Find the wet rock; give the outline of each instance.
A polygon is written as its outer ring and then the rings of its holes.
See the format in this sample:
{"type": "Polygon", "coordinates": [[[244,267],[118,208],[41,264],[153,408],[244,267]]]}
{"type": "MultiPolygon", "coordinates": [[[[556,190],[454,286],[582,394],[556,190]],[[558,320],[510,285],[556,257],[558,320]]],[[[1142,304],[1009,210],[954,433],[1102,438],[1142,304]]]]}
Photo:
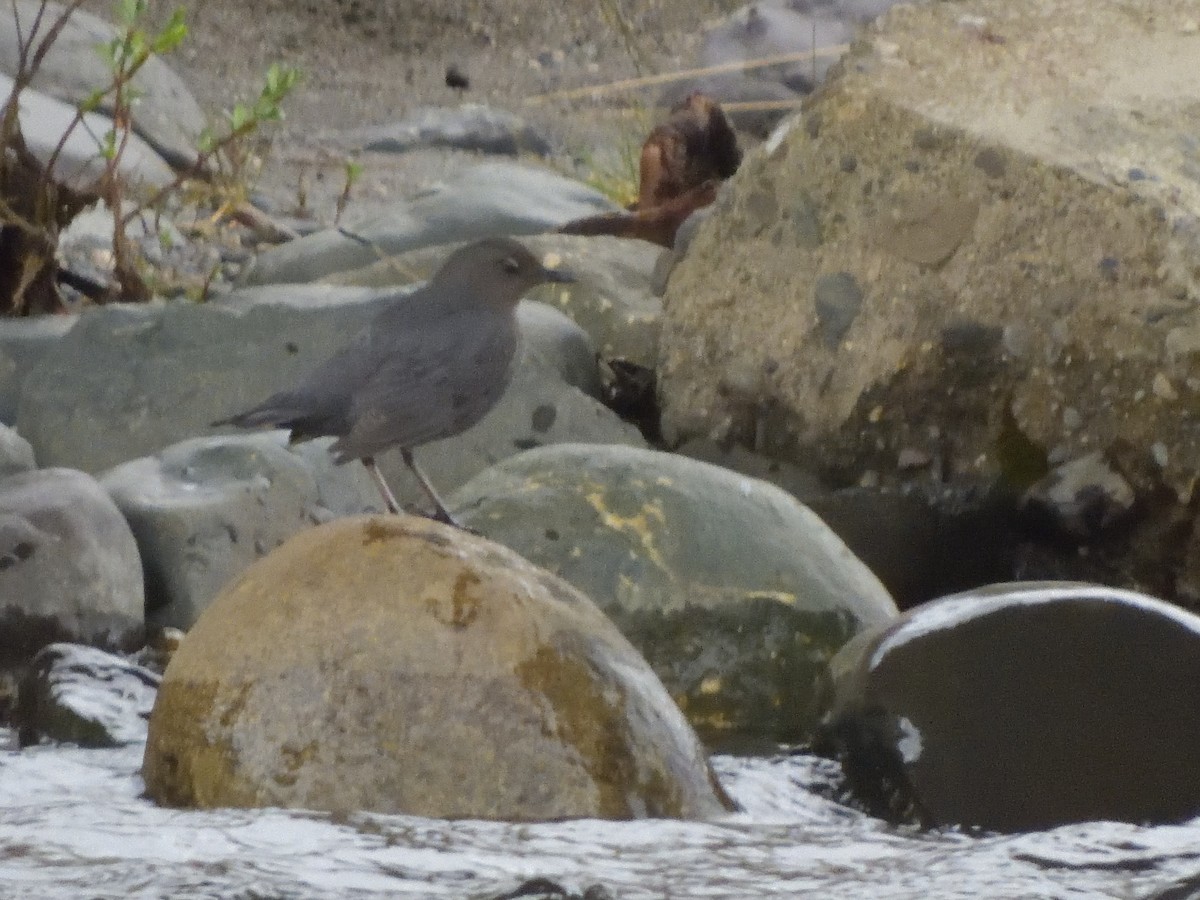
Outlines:
{"type": "Polygon", "coordinates": [[[1051,473],[1028,490],[1022,501],[1028,514],[1044,522],[1058,533],[1076,542],[1094,540],[1123,522],[1132,513],[1136,498],[1133,488],[1125,478],[1111,466],[1102,453],[1096,452],[1057,466],[1051,473]]]}
{"type": "Polygon", "coordinates": [[[828,658],[862,627],[891,620],[896,606],[876,578],[810,510],[774,486],[706,464],[668,454],[615,446],[559,445],[515,456],[483,472],[450,498],[451,506],[463,522],[559,575],[592,597],[644,654],[693,723],[715,737],[747,733],[790,739],[804,736],[816,720],[818,695],[828,658]]]}
{"type": "MultiPolygon", "coordinates": [[[[832,485],[906,486],[935,476],[956,491],[969,484],[1007,488],[1015,498],[1046,474],[1048,463],[1103,452],[1127,470],[1148,463],[1159,488],[1179,500],[1153,508],[1145,526],[1165,533],[1165,521],[1187,507],[1200,461],[1200,433],[1192,425],[1200,382],[1200,357],[1190,339],[1200,292],[1192,260],[1200,253],[1200,196],[1174,148],[1197,124],[1176,111],[1190,102],[1188,40],[1173,23],[1187,19],[1185,3],[1175,3],[1135,43],[1110,52],[1111,35],[1128,32],[1121,3],[1074,0],[1053,12],[1035,0],[1002,5],[971,1],[899,6],[869,29],[803,113],[747,157],[672,274],[665,295],[659,371],[664,437],[671,445],[692,437],[744,443],[811,467],[832,485]],[[813,303],[814,285],[840,272],[863,288],[858,307],[813,303]],[[1053,61],[1054,72],[1013,93],[1033,56],[1053,61]],[[795,228],[798,208],[814,209],[821,240],[795,228]],[[1129,104],[1111,94],[1111,86],[1145,79],[1129,104]],[[1063,72],[1080,87],[1067,98],[1055,87],[1063,72]],[[756,376],[770,360],[788,360],[770,378],[756,376]],[[1155,178],[1128,178],[1133,162],[1155,178]],[[1153,79],[1145,74],[1145,60],[1155,59],[1153,79]]],[[[1161,557],[1142,554],[1154,541],[1136,541],[1110,566],[1126,584],[1183,552],[1178,539],[1161,557]]]]}
{"type": "MultiPolygon", "coordinates": [[[[208,120],[183,80],[159,56],[151,55],[132,79],[130,85],[137,95],[133,108],[135,134],[173,166],[189,166],[195,161],[197,141],[208,120]]],[[[76,9],[44,57],[33,80],[33,87],[45,94],[72,107],[84,102],[94,91],[108,87],[112,79],[112,69],[96,48],[113,40],[120,33],[110,23],[87,12],[76,9]]],[[[15,0],[0,17],[0,71],[15,77],[19,67],[19,43],[22,36],[28,41],[31,26],[40,13],[42,26],[39,36],[44,35],[64,8],[58,3],[43,3],[39,0],[15,0]]],[[[94,135],[103,136],[105,130],[93,130],[94,135]]],[[[100,111],[107,113],[111,110],[101,104],[100,111]]]]}
{"type": "Polygon", "coordinates": [[[124,658],[90,647],[56,642],[46,647],[32,660],[20,686],[13,723],[18,729],[20,745],[25,747],[47,739],[55,742],[76,744],[83,747],[110,747],[145,741],[148,720],[160,680],[157,674],[124,658]]]}
{"type": "Polygon", "coordinates": [[[467,104],[457,107],[420,107],[396,123],[368,127],[344,133],[341,138],[360,150],[397,153],[426,148],[453,149],[487,154],[515,156],[523,152],[546,157],[552,150],[547,136],[513,113],[479,104],[467,104]]]}
{"type": "Polygon", "coordinates": [[[992,586],[937,600],[909,612],[898,622],[855,638],[832,662],[835,690],[823,741],[840,754],[857,797],[879,815],[927,824],[973,826],[1003,831],[1030,831],[1072,822],[1106,819],[1134,822],[1166,822],[1187,819],[1200,810],[1200,779],[1190,761],[1200,736],[1200,719],[1190,686],[1200,677],[1200,618],[1142,594],[1078,583],[1044,582],[992,586]]]}
{"type": "Polygon", "coordinates": [[[8,476],[36,469],[36,464],[32,446],[15,431],[0,423],[0,482],[8,476]]]}
{"type": "Polygon", "coordinates": [[[246,572],[200,618],[167,668],[151,720],[143,773],[149,795],[163,804],[189,806],[279,806],[331,810],[370,810],[446,818],[540,820],[567,817],[708,817],[728,808],[696,738],[645,663],[589,600],[559,580],[494,544],[424,519],[390,516],[345,519],[302,533],[246,572]]]}
{"type": "Polygon", "coordinates": [[[0,422],[10,425],[15,424],[21,388],[24,381],[33,370],[41,356],[75,325],[76,316],[70,315],[23,318],[0,318],[0,422]]]}
{"type": "Polygon", "coordinates": [[[119,465],[101,476],[101,482],[126,518],[136,538],[145,573],[147,617],[152,623],[188,629],[216,594],[240,572],[300,530],[339,514],[352,514],[380,506],[379,494],[362,466],[335,466],[327,450],[328,440],[310,446],[308,455],[285,445],[284,432],[277,432],[192,439],[172,446],[158,454],[119,465]]]}
{"type": "Polygon", "coordinates": [[[249,285],[308,282],[331,274],[375,263],[382,257],[430,245],[463,242],[498,235],[522,236],[548,231],[574,219],[618,209],[610,200],[587,186],[544,169],[512,163],[495,162],[478,165],[460,174],[457,178],[406,203],[399,204],[369,220],[348,222],[345,229],[330,229],[268,250],[258,257],[243,279],[249,285]]]}

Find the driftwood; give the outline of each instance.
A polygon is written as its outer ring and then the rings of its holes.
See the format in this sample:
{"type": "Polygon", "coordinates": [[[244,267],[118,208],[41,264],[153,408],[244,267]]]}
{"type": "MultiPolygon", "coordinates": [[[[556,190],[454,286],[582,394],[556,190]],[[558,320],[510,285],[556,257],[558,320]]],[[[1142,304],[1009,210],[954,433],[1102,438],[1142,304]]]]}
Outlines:
{"type": "Polygon", "coordinates": [[[734,131],[718,103],[697,90],[673,109],[668,120],[651,131],[641,151],[638,199],[627,212],[588,217],[570,222],[558,229],[562,234],[609,235],[647,240],[671,248],[678,227],[692,212],[714,201],[719,183],[733,175],[742,159],[734,131]]]}

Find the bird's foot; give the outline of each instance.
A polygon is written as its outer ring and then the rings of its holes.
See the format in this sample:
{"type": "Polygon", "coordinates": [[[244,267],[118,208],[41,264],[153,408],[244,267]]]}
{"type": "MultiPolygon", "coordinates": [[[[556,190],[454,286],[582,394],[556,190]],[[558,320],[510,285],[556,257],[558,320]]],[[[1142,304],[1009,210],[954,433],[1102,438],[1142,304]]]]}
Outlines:
{"type": "Polygon", "coordinates": [[[480,532],[465,525],[458,520],[447,510],[443,507],[439,506],[434,512],[425,514],[426,517],[450,526],[475,536],[483,536],[480,532]]]}

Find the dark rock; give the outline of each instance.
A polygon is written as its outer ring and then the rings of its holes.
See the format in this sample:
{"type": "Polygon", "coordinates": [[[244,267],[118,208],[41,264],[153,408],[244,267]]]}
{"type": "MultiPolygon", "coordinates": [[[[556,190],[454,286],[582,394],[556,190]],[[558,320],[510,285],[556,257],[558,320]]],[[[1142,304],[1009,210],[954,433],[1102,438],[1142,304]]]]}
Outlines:
{"type": "Polygon", "coordinates": [[[1087,542],[1098,538],[1126,520],[1133,511],[1136,500],[1135,492],[1129,483],[1099,451],[1055,467],[1050,474],[1029,488],[1022,501],[1025,513],[1069,540],[1087,542]]]}
{"type": "Polygon", "coordinates": [[[818,321],[824,333],[827,346],[836,347],[849,329],[862,306],[863,292],[854,276],[846,272],[840,272],[819,277],[814,284],[814,300],[818,321]]]}
{"type": "Polygon", "coordinates": [[[20,746],[25,747],[45,739],[87,747],[110,747],[145,741],[148,720],[160,680],[157,674],[124,658],[90,647],[56,642],[46,647],[30,662],[28,670],[20,685],[13,723],[18,729],[20,746]]]}
{"type": "Polygon", "coordinates": [[[910,611],[900,621],[856,638],[833,660],[834,692],[821,743],[838,753],[857,797],[877,814],[894,819],[1008,831],[1036,830],[1066,823],[1105,819],[1136,822],[1177,822],[1200,812],[1200,776],[1191,762],[1200,738],[1200,709],[1189,686],[1200,683],[1200,618],[1142,594],[1077,583],[1048,582],[998,585],[944,598],[910,611]]]}
{"type": "Polygon", "coordinates": [[[482,105],[471,104],[454,108],[424,107],[412,111],[407,117],[396,123],[359,129],[345,134],[346,141],[363,150],[391,153],[401,153],[424,148],[446,148],[487,154],[515,156],[524,152],[545,157],[553,151],[550,142],[545,135],[514,114],[482,105]]]}

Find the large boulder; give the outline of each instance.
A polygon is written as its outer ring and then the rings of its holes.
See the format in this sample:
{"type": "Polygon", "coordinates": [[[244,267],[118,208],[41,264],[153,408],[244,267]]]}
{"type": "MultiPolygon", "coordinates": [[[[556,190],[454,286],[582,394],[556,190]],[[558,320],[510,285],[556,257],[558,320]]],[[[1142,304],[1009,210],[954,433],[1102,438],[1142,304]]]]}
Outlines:
{"type": "MultiPolygon", "coordinates": [[[[1007,481],[1022,489],[1058,464],[1108,450],[1145,502],[1161,489],[1181,504],[1189,502],[1200,461],[1200,432],[1193,426],[1200,389],[1200,199],[1185,151],[1200,124],[1195,38],[1179,25],[1196,18],[1188,0],[1169,0],[1134,29],[1120,0],[969,2],[898,6],[872,27],[803,113],[746,160],[673,272],[667,287],[660,368],[665,433],[673,440],[693,435],[748,441],[785,458],[806,460],[836,485],[1007,481]]],[[[1186,522],[1142,545],[1163,562],[1143,561],[1142,570],[1166,572],[1191,530],[1186,522]]]]}
{"type": "Polygon", "coordinates": [[[1004,831],[1036,830],[1070,822],[1105,819],[1135,822],[1175,822],[1200,813],[1200,775],[1192,761],[1200,739],[1200,618],[1142,594],[1085,584],[1052,582],[998,585],[947,597],[914,609],[893,625],[858,636],[834,659],[835,689],[822,743],[840,756],[856,795],[878,815],[925,824],[971,826],[1004,831]]]}
{"type": "Polygon", "coordinates": [[[566,579],[593,599],[643,653],[693,722],[714,739],[748,735],[792,739],[807,737],[817,720],[828,659],[861,628],[891,621],[897,608],[879,581],[810,510],[774,485],[683,457],[620,446],[557,445],[514,456],[483,472],[449,498],[456,516],[468,525],[566,579]]]}
{"type": "Polygon", "coordinates": [[[160,803],[190,806],[277,806],[513,820],[713,816],[729,808],[697,739],[645,663],[590,601],[561,581],[502,547],[430,521],[410,517],[378,516],[342,520],[304,532],[247,571],[202,616],[167,668],[151,719],[144,768],[147,792],[160,803]]]}

